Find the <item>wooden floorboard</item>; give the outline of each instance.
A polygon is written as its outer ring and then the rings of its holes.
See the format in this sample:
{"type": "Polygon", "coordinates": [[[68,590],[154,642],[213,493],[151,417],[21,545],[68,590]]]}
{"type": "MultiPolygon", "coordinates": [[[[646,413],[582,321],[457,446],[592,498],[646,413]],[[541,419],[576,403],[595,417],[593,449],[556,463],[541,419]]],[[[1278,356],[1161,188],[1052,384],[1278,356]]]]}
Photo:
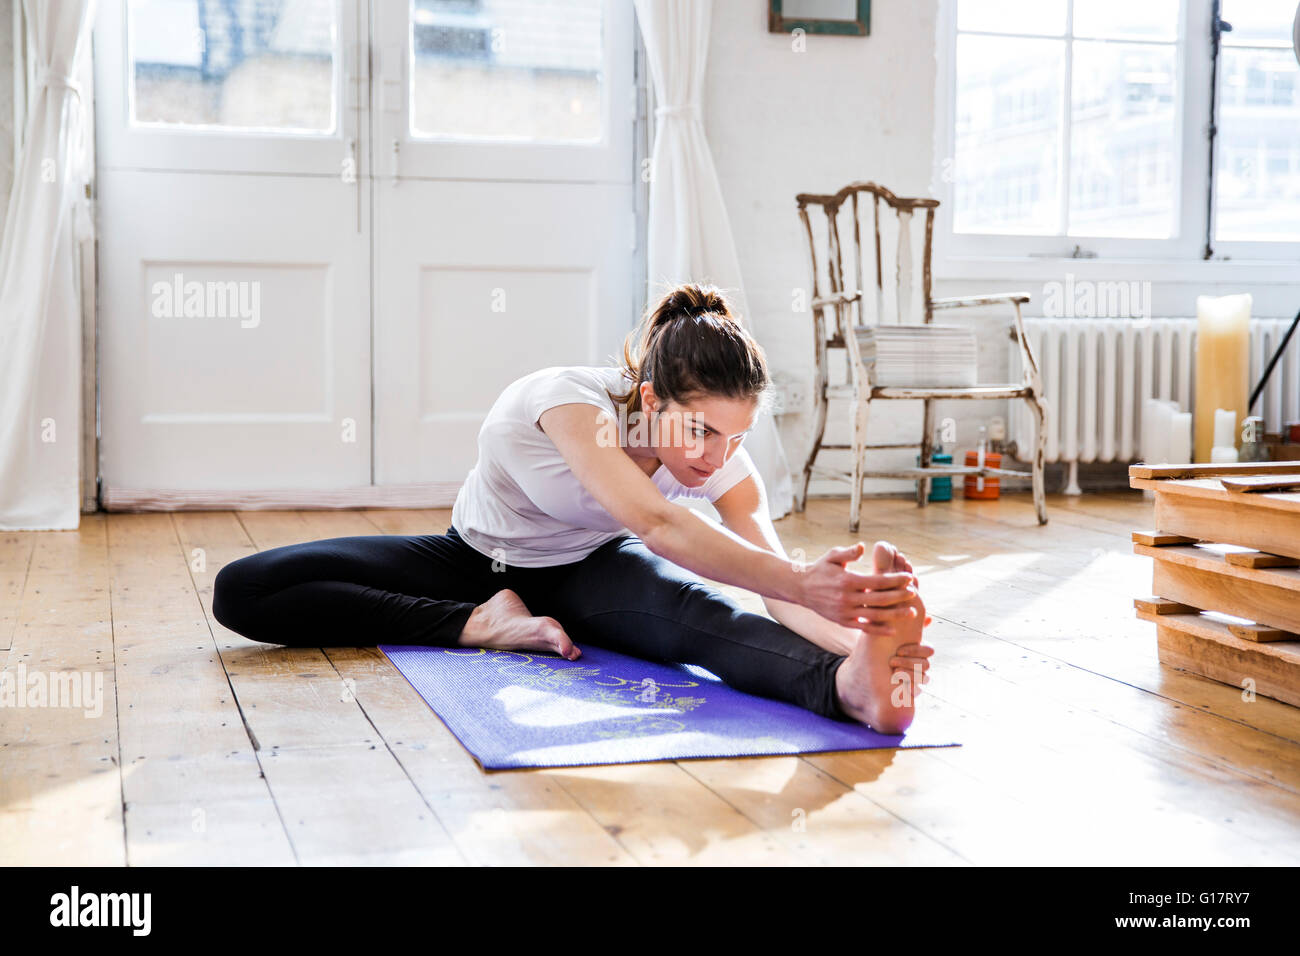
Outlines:
{"type": "Polygon", "coordinates": [[[0,536],[0,653],[10,648],[37,538],[33,533],[3,532],[0,536]]]}
{"type": "MultiPolygon", "coordinates": [[[[184,554],[203,548],[207,572],[195,581],[253,747],[296,861],[306,865],[357,864],[466,863],[446,831],[321,648],[281,648],[251,642],[219,625],[211,616],[212,579],[220,568],[240,555],[326,535],[311,535],[305,514],[266,511],[241,513],[178,513],[174,516],[184,554]]],[[[339,525],[361,530],[345,533],[378,533],[354,511],[335,515],[339,525]]]]}
{"type": "Polygon", "coordinates": [[[119,748],[122,763],[128,863],[133,865],[200,864],[209,865],[290,863],[294,860],[245,728],[209,623],[195,592],[191,564],[200,559],[182,548],[170,513],[108,515],[109,553],[112,576],[113,626],[119,706],[119,748]]]}
{"type": "Polygon", "coordinates": [[[0,863],[119,866],[126,862],[123,828],[122,775],[119,765],[113,635],[110,602],[106,522],[103,515],[84,516],[79,532],[51,532],[29,535],[24,587],[12,604],[12,645],[6,653],[3,674],[22,697],[0,706],[0,863]],[[91,697],[32,697],[34,687],[51,688],[55,674],[90,681],[91,697]]]}
{"type": "MultiPolygon", "coordinates": [[[[1049,524],[1039,526],[1028,494],[917,505],[911,498],[866,498],[859,535],[848,535],[846,499],[818,499],[777,525],[786,546],[814,557],[833,545],[884,538],[900,546],[921,573],[936,654],[917,720],[944,720],[959,733],[963,747],[641,764],[486,773],[375,648],[292,649],[250,642],[220,626],[211,615],[212,579],[223,564],[259,550],[320,538],[364,534],[442,534],[450,521],[449,510],[201,513],[84,516],[80,532],[0,534],[0,659],[5,667],[101,671],[112,717],[89,721],[67,709],[0,709],[0,863],[375,863],[659,865],[1245,863],[1295,865],[1300,852],[1300,710],[1159,665],[1153,626],[1135,618],[1132,598],[1150,593],[1151,559],[1133,554],[1129,532],[1152,526],[1153,504],[1138,491],[1048,497],[1049,524]]],[[[757,596],[728,588],[748,609],[763,610],[757,596]]]]}

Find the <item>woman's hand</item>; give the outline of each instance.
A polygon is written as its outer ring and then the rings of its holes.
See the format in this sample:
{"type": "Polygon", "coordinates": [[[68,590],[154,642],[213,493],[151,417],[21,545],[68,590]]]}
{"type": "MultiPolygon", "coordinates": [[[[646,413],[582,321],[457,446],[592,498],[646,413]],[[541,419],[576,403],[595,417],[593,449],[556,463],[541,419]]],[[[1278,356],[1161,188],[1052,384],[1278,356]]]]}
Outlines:
{"type": "Polygon", "coordinates": [[[874,574],[866,574],[847,569],[846,565],[862,557],[866,546],[861,542],[851,546],[833,548],[815,562],[800,569],[799,603],[813,610],[825,618],[843,626],[863,629],[870,633],[885,633],[897,621],[910,617],[919,612],[912,610],[913,599],[920,597],[912,585],[915,579],[910,569],[874,574]]]}

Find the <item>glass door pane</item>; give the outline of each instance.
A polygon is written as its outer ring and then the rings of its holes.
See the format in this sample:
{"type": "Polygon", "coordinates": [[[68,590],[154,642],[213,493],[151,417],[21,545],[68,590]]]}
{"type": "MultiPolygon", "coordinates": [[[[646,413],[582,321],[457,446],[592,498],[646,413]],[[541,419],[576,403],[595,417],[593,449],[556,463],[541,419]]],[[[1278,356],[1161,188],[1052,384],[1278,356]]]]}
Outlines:
{"type": "Polygon", "coordinates": [[[378,178],[391,180],[422,179],[528,180],[622,182],[631,174],[624,161],[629,154],[636,111],[633,89],[634,12],[629,0],[396,0],[375,5],[377,56],[374,108],[378,178]]]}
{"type": "Polygon", "coordinates": [[[605,131],[601,0],[569,0],[547,3],[448,0],[413,0],[411,20],[411,134],[417,137],[510,140],[529,142],[591,143],[603,140],[605,131]]]}
{"type": "Polygon", "coordinates": [[[131,88],[131,120],[134,126],[156,124],[187,127],[314,132],[332,132],[336,122],[335,88],[337,8],[333,0],[245,0],[236,4],[205,0],[130,0],[128,12],[131,88]]]}

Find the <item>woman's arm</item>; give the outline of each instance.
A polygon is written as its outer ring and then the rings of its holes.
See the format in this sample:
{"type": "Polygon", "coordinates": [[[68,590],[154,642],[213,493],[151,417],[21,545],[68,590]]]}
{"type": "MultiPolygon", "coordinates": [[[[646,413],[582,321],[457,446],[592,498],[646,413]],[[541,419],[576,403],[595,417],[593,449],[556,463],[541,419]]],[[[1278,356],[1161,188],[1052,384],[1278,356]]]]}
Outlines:
{"type": "Polygon", "coordinates": [[[642,469],[637,466],[623,449],[600,439],[609,434],[610,414],[592,405],[572,403],[551,407],[539,416],[539,426],[549,436],[579,481],[607,512],[635,535],[655,554],[713,580],[746,588],[764,596],[810,608],[824,617],[848,625],[855,623],[868,605],[888,605],[907,599],[910,575],[903,573],[870,575],[848,570],[843,564],[854,559],[856,548],[835,549],[801,571],[786,557],[748,541],[694,511],[669,502],[642,469]]]}
{"type": "MultiPolygon", "coordinates": [[[[901,617],[911,613],[909,601],[892,607],[872,607],[864,609],[864,622],[857,626],[846,626],[836,623],[802,605],[764,596],[764,603],[773,618],[806,639],[832,652],[845,655],[849,654],[863,630],[870,634],[893,633],[894,623],[901,617]]],[[[713,503],[726,526],[745,539],[782,556],[786,554],[771,521],[765,491],[760,481],[751,475],[730,489],[713,503]]],[[[910,576],[911,568],[907,563],[906,571],[910,576]]]]}

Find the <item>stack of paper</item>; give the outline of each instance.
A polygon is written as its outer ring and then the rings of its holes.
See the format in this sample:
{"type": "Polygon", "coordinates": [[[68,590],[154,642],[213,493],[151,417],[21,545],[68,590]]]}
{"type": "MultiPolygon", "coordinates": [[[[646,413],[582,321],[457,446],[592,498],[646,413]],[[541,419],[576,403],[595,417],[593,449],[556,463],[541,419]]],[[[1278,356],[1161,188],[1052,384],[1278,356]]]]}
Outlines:
{"type": "Polygon", "coordinates": [[[867,368],[871,385],[925,387],[971,387],[977,384],[977,346],[973,330],[964,326],[931,325],[859,326],[857,333],[862,361],[867,368]]]}

